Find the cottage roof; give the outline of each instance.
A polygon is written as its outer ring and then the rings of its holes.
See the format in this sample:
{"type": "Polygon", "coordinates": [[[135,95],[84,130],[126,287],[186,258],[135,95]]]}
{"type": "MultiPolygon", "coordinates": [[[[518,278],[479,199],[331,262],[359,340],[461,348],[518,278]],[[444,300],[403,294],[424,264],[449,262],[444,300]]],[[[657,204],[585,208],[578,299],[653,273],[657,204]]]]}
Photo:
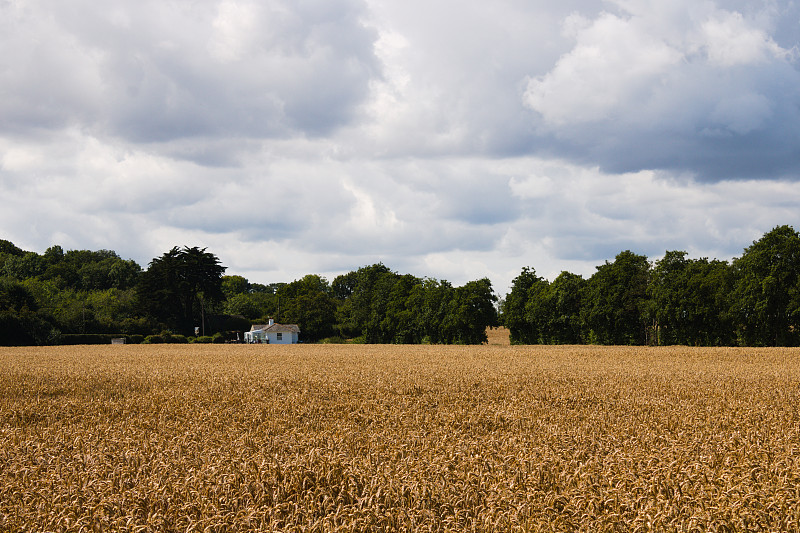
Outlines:
{"type": "Polygon", "coordinates": [[[252,331],[262,330],[265,333],[279,333],[277,332],[286,333],[299,333],[300,331],[299,326],[295,324],[282,324],[274,323],[270,325],[252,325],[251,330],[252,331]]]}

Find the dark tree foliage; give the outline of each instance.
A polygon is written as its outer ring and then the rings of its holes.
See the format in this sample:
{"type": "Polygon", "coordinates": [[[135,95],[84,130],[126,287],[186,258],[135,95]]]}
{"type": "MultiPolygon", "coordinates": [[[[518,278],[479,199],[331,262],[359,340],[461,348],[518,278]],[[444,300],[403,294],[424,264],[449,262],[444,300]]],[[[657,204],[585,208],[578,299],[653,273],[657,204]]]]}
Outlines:
{"type": "Polygon", "coordinates": [[[21,249],[8,240],[0,239],[0,258],[4,254],[15,256],[22,256],[26,253],[21,249]]]}
{"type": "Polygon", "coordinates": [[[605,262],[588,281],[564,272],[552,284],[538,277],[532,269],[526,267],[514,281],[504,305],[504,322],[510,328],[512,342],[529,343],[587,342],[605,344],[678,344],[710,346],[736,345],[753,346],[800,346],[800,235],[791,226],[778,226],[746,248],[743,255],[731,264],[725,261],[687,258],[684,251],[667,251],[663,258],[650,265],[646,257],[625,251],[617,255],[614,262],[605,262]]]}
{"type": "Polygon", "coordinates": [[[160,257],[152,260],[147,271],[141,274],[137,288],[137,294],[145,312],[175,331],[186,334],[194,333],[194,328],[202,325],[205,313],[213,303],[224,301],[224,294],[222,290],[222,275],[226,269],[215,255],[197,247],[179,249],[175,247],[160,257]]]}
{"type": "Polygon", "coordinates": [[[281,322],[297,324],[300,329],[300,338],[307,342],[315,342],[334,335],[336,304],[332,296],[330,287],[326,279],[317,275],[309,274],[300,279],[286,285],[279,290],[278,294],[282,302],[280,316],[276,318],[281,322]]]}
{"type": "Polygon", "coordinates": [[[86,291],[113,289],[127,290],[134,287],[141,269],[134,261],[121,259],[115,252],[107,250],[92,251],[86,250],[72,250],[65,253],[60,246],[52,246],[41,256],[34,253],[26,253],[7,258],[3,266],[5,274],[20,280],[36,277],[43,280],[52,280],[60,289],[82,290],[86,291]]]}
{"type": "Polygon", "coordinates": [[[422,281],[410,274],[400,275],[384,274],[381,278],[387,281],[385,300],[386,304],[381,313],[375,313],[376,324],[373,337],[382,340],[397,344],[411,344],[421,342],[422,337],[415,319],[416,311],[413,295],[415,286],[416,288],[422,281]]]}
{"type": "Polygon", "coordinates": [[[494,304],[498,300],[493,292],[490,280],[486,278],[475,281],[471,281],[460,287],[455,288],[442,329],[445,337],[443,342],[457,344],[481,344],[487,342],[486,328],[499,325],[497,312],[494,304]]]}
{"type": "Polygon", "coordinates": [[[226,299],[230,299],[230,298],[238,295],[250,293],[250,284],[245,277],[238,275],[226,275],[221,277],[221,288],[226,299]]]}
{"type": "Polygon", "coordinates": [[[549,297],[550,285],[548,281],[540,278],[528,288],[527,295],[527,301],[524,307],[524,317],[530,326],[528,334],[532,339],[536,338],[536,343],[549,343],[550,335],[549,323],[555,311],[552,305],[552,301],[549,297]]]}
{"type": "Polygon", "coordinates": [[[30,310],[34,311],[38,309],[34,296],[23,284],[16,281],[5,278],[0,278],[0,309],[17,311],[24,310],[30,310]]]}
{"type": "Polygon", "coordinates": [[[279,315],[278,304],[279,297],[271,292],[253,292],[251,293],[245,293],[235,294],[227,297],[223,308],[226,314],[243,316],[253,322],[266,323],[268,317],[276,317],[279,315]]]}
{"type": "Polygon", "coordinates": [[[732,283],[731,270],[727,262],[703,258],[696,260],[686,259],[686,251],[668,251],[662,259],[656,262],[652,270],[649,291],[651,300],[650,313],[657,344],[716,345],[729,345],[735,341],[729,308],[732,283]]]}
{"type": "Polygon", "coordinates": [[[646,257],[629,251],[624,251],[617,255],[614,262],[598,266],[595,274],[588,280],[584,310],[589,339],[600,344],[633,345],[647,343],[647,324],[645,316],[647,305],[647,290],[649,274],[649,263],[646,257]]]}
{"type": "Polygon", "coordinates": [[[739,326],[739,333],[743,344],[766,346],[797,346],[800,339],[800,236],[792,227],[783,225],[773,229],[745,250],[743,256],[734,262],[736,285],[733,299],[735,303],[734,310],[739,326]]]}
{"type": "Polygon", "coordinates": [[[417,303],[415,307],[417,311],[416,317],[417,321],[417,327],[421,336],[421,341],[436,344],[443,344],[449,341],[441,325],[445,324],[454,293],[454,289],[451,283],[445,280],[438,280],[427,278],[417,285],[412,297],[417,303]]]}
{"type": "Polygon", "coordinates": [[[563,272],[548,286],[545,296],[547,303],[546,307],[549,312],[546,322],[542,324],[543,332],[542,336],[544,341],[549,344],[579,344],[583,342],[583,336],[581,318],[582,298],[585,285],[585,281],[581,276],[567,272],[563,272]]]}
{"type": "Polygon", "coordinates": [[[222,290],[225,296],[225,301],[222,308],[225,313],[232,316],[240,316],[257,323],[266,323],[269,317],[276,318],[279,314],[279,288],[287,284],[272,284],[268,286],[250,282],[241,275],[222,276],[222,290]]]}
{"type": "MultiPolygon", "coordinates": [[[[390,312],[390,308],[394,303],[392,299],[392,293],[400,275],[390,271],[378,274],[375,278],[370,291],[371,296],[363,332],[366,343],[394,343],[394,329],[391,324],[387,324],[386,316],[390,312]]],[[[402,291],[395,291],[395,297],[403,298],[402,291]]],[[[361,296],[367,294],[362,291],[361,296]]],[[[402,306],[402,301],[397,303],[402,306]]]]}
{"type": "Polygon", "coordinates": [[[375,328],[369,324],[373,312],[373,306],[376,301],[376,286],[381,276],[387,274],[393,275],[389,268],[381,263],[377,263],[335,278],[332,285],[335,296],[343,300],[337,312],[337,321],[342,335],[346,337],[357,337],[366,334],[368,328],[375,328]]]}
{"type": "Polygon", "coordinates": [[[352,271],[346,274],[337,276],[331,284],[332,293],[335,299],[342,301],[350,297],[355,289],[358,279],[359,273],[356,271],[352,271]]]}
{"type": "Polygon", "coordinates": [[[54,329],[52,325],[40,311],[33,295],[21,282],[7,278],[0,278],[0,345],[6,346],[21,345],[48,344],[56,340],[58,333],[54,329]]]}
{"type": "Polygon", "coordinates": [[[356,338],[368,343],[452,343],[477,344],[486,341],[485,327],[497,325],[497,314],[494,304],[497,300],[487,279],[470,282],[463,287],[453,287],[450,283],[427,278],[421,279],[409,274],[401,275],[378,263],[338,277],[333,282],[333,290],[340,303],[337,312],[338,328],[342,336],[356,338]]]}
{"type": "Polygon", "coordinates": [[[539,344],[541,340],[540,322],[538,318],[535,299],[547,285],[547,281],[536,275],[535,270],[529,267],[523,267],[521,273],[512,282],[511,291],[506,297],[503,311],[503,323],[509,329],[511,344],[539,344]]]}
{"type": "Polygon", "coordinates": [[[33,252],[25,252],[21,255],[8,254],[3,257],[2,270],[0,274],[19,281],[39,276],[43,274],[45,267],[44,262],[41,256],[33,252]]]}

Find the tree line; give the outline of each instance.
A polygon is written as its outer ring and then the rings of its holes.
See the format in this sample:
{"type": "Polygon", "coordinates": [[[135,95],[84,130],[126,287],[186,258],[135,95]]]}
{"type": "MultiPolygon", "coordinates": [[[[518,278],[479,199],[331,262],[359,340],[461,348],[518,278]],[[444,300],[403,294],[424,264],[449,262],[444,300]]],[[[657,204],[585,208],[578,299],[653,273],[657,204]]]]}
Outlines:
{"type": "Polygon", "coordinates": [[[800,346],[800,235],[789,225],[775,227],[744,250],[742,256],[729,262],[704,258],[691,260],[684,251],[667,251],[662,259],[652,262],[645,256],[626,250],[597,268],[589,279],[564,271],[551,282],[537,276],[534,269],[525,267],[513,281],[511,290],[501,305],[503,322],[509,329],[513,344],[572,344],[742,346],[800,346]]]}
{"type": "Polygon", "coordinates": [[[227,275],[218,258],[204,248],[176,247],[151,261],[146,270],[108,250],[65,250],[54,245],[41,254],[22,250],[9,241],[0,240],[0,345],[56,344],[93,335],[124,335],[141,338],[162,333],[185,339],[197,336],[222,342],[271,317],[278,322],[299,324],[304,342],[425,343],[485,343],[487,326],[506,325],[515,344],[581,344],[743,346],[800,346],[800,235],[790,226],[776,226],[731,261],[688,258],[685,251],[668,251],[656,262],[627,250],[601,265],[587,278],[565,271],[551,282],[537,275],[532,267],[523,267],[505,298],[499,302],[488,279],[479,279],[456,287],[446,281],[397,273],[381,263],[366,266],[328,280],[312,273],[289,283],[258,284],[238,275],[227,275]]]}
{"type": "Polygon", "coordinates": [[[131,260],[124,260],[112,251],[65,250],[54,245],[41,254],[23,250],[7,240],[0,240],[0,345],[41,345],[90,341],[93,337],[124,336],[135,339],[210,340],[221,342],[233,340],[254,323],[266,323],[270,317],[278,322],[299,324],[303,342],[420,343],[449,343],[478,344],[486,341],[486,327],[498,325],[497,298],[488,279],[473,280],[458,288],[446,281],[396,273],[381,263],[363,267],[328,281],[314,273],[289,283],[258,284],[238,275],[225,275],[226,269],[215,255],[199,247],[176,247],[151,261],[146,270],[131,260]]]}

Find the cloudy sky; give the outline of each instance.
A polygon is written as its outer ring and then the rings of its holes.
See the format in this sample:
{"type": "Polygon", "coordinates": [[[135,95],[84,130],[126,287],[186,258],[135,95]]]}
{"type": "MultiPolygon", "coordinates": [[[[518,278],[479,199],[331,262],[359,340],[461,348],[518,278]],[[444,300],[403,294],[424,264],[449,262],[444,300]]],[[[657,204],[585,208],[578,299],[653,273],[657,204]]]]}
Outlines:
{"type": "Polygon", "coordinates": [[[39,254],[55,243],[67,249],[110,249],[144,266],[174,245],[206,246],[233,273],[261,283],[292,280],[312,272],[329,277],[379,261],[396,271],[461,283],[487,276],[501,295],[526,264],[551,280],[563,269],[589,276],[597,266],[626,248],[656,260],[666,250],[686,250],[691,257],[730,259],[777,224],[800,225],[800,6],[789,0],[495,0],[104,0],[0,0],[0,237],[39,254]]]}

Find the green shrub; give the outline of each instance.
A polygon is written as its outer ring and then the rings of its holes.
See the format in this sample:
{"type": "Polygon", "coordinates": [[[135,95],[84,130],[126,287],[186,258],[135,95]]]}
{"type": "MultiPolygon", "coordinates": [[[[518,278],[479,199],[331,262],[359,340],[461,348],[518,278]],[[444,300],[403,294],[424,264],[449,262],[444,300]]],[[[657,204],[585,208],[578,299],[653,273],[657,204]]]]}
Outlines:
{"type": "Polygon", "coordinates": [[[319,343],[322,344],[344,344],[347,342],[346,341],[343,337],[339,336],[331,336],[333,337],[328,337],[320,340],[319,343]]]}
{"type": "Polygon", "coordinates": [[[126,343],[131,344],[139,344],[143,343],[144,339],[144,335],[127,335],[123,337],[127,338],[126,339],[126,343]]]}
{"type": "Polygon", "coordinates": [[[187,344],[189,341],[186,336],[178,334],[172,334],[164,332],[162,334],[156,335],[152,335],[148,336],[144,339],[143,344],[187,344]]]}
{"type": "Polygon", "coordinates": [[[194,343],[198,343],[205,344],[212,343],[213,339],[211,336],[197,336],[193,341],[194,343]]]}

